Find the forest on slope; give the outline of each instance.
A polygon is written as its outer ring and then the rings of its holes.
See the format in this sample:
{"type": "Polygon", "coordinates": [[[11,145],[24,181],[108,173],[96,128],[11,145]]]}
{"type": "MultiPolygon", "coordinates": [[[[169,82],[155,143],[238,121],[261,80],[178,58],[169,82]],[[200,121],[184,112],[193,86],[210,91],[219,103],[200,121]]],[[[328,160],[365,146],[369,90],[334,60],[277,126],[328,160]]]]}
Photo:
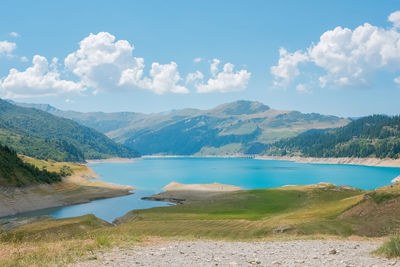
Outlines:
{"type": "Polygon", "coordinates": [[[81,162],[87,159],[95,159],[113,157],[137,157],[139,154],[135,150],[116,143],[105,135],[95,130],[68,119],[58,117],[46,112],[36,109],[17,106],[0,99],[0,144],[6,145],[12,148],[19,153],[41,159],[52,159],[58,161],[68,161],[81,162]]]}
{"type": "Polygon", "coordinates": [[[295,137],[279,141],[274,144],[264,153],[270,155],[297,155],[309,157],[365,157],[388,158],[400,158],[400,116],[373,115],[355,120],[343,127],[325,130],[311,130],[303,133],[295,137]]]}
{"type": "Polygon", "coordinates": [[[61,175],[54,172],[49,172],[45,169],[41,170],[34,166],[23,162],[18,156],[16,152],[9,148],[5,146],[0,145],[0,186],[20,186],[38,183],[51,183],[61,181],[61,175]]]}

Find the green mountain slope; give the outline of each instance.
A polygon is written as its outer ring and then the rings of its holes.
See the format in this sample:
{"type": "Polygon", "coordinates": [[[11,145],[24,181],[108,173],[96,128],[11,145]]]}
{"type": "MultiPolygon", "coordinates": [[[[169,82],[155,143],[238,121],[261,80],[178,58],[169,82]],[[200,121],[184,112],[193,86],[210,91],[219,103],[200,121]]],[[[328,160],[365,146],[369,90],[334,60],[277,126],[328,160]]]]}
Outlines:
{"type": "Polygon", "coordinates": [[[78,123],[68,119],[58,117],[46,112],[36,109],[17,106],[0,99],[0,143],[4,144],[13,148],[19,153],[34,157],[41,159],[52,159],[58,161],[83,161],[87,159],[105,158],[114,156],[125,157],[133,157],[138,155],[136,151],[116,143],[96,130],[78,124],[78,123]]]}
{"type": "Polygon", "coordinates": [[[54,182],[61,181],[61,177],[58,173],[49,172],[45,170],[40,170],[32,165],[24,163],[17,155],[15,151],[12,150],[5,146],[0,146],[0,186],[21,186],[36,183],[50,183],[54,182]]]}
{"type": "Polygon", "coordinates": [[[291,139],[283,140],[272,145],[266,153],[274,155],[298,155],[314,157],[357,157],[400,158],[400,116],[391,117],[383,115],[374,115],[355,120],[343,127],[335,129],[325,130],[311,130],[291,139]]]}
{"type": "Polygon", "coordinates": [[[242,100],[221,105],[209,110],[188,109],[176,110],[160,113],[147,114],[127,112],[107,113],[98,112],[82,113],[71,111],[62,111],[45,105],[19,104],[48,111],[55,115],[72,119],[83,125],[99,130],[117,142],[137,150],[144,154],[195,155],[220,155],[240,153],[255,154],[265,151],[268,145],[282,138],[292,137],[307,130],[315,128],[320,129],[338,127],[348,124],[349,120],[332,116],[327,116],[314,113],[306,114],[295,111],[285,111],[275,110],[259,102],[242,100]]]}

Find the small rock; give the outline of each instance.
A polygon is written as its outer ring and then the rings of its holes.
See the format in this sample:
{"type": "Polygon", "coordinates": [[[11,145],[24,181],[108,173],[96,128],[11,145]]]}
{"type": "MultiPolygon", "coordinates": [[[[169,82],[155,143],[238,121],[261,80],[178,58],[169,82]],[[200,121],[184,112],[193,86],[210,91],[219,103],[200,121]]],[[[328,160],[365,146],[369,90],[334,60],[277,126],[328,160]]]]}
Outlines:
{"type": "Polygon", "coordinates": [[[248,260],[247,262],[253,265],[257,265],[261,263],[260,261],[252,260],[248,260]]]}
{"type": "Polygon", "coordinates": [[[295,263],[304,263],[306,261],[302,260],[295,260],[295,263]]]}
{"type": "Polygon", "coordinates": [[[337,254],[337,251],[334,249],[330,250],[329,253],[330,255],[334,255],[337,254]]]}
{"type": "Polygon", "coordinates": [[[282,233],[293,228],[291,227],[293,226],[287,225],[283,226],[280,226],[274,229],[273,232],[274,233],[282,233]]]}
{"type": "Polygon", "coordinates": [[[396,265],[397,262],[395,261],[391,262],[388,264],[392,266],[396,265]]]}
{"type": "Polygon", "coordinates": [[[281,265],[281,262],[277,261],[273,261],[272,264],[277,265],[281,265]]]}

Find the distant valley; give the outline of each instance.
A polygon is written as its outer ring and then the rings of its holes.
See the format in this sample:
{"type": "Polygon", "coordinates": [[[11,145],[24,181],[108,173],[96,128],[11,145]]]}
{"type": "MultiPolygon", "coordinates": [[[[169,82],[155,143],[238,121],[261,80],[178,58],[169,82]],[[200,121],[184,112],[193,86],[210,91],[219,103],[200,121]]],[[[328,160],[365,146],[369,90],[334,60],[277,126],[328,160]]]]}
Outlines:
{"type": "Polygon", "coordinates": [[[259,102],[242,100],[221,105],[209,110],[189,109],[175,110],[167,112],[148,114],[129,112],[118,112],[114,113],[92,112],[85,113],[73,111],[63,111],[46,104],[35,104],[15,103],[20,106],[39,109],[60,117],[71,119],[85,126],[93,128],[105,134],[116,142],[145,155],[219,155],[258,154],[263,152],[273,143],[284,138],[294,137],[301,133],[311,129],[323,129],[340,127],[348,124],[351,120],[334,116],[330,116],[314,113],[306,114],[296,111],[288,111],[276,110],[259,102]]]}

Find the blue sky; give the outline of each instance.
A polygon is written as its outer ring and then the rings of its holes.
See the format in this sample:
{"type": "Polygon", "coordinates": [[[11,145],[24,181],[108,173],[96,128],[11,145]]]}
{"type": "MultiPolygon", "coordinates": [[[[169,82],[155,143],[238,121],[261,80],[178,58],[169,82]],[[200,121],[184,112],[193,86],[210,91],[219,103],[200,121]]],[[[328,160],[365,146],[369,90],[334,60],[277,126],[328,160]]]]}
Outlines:
{"type": "Polygon", "coordinates": [[[186,107],[207,108],[223,103],[241,99],[258,100],[274,108],[348,116],[358,116],[376,113],[399,114],[400,76],[400,17],[398,1],[365,1],[2,1],[0,12],[0,96],[23,102],[49,103],[59,108],[83,111],[122,111],[155,112],[186,107]]]}

